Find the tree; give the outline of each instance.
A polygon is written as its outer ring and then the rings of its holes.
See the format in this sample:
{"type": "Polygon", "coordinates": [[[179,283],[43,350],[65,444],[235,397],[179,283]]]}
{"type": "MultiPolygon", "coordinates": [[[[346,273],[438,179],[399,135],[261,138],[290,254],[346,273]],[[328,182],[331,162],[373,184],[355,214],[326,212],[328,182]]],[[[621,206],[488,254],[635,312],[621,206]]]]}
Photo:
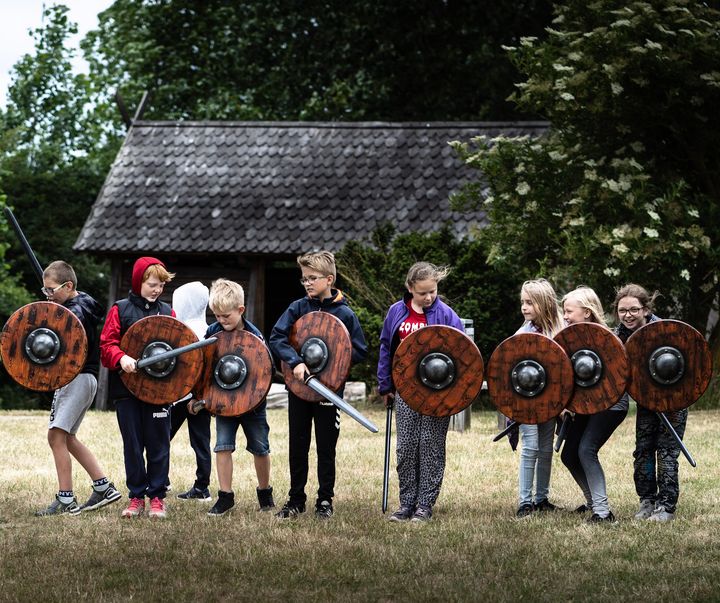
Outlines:
{"type": "Polygon", "coordinates": [[[550,16],[550,3],[544,0],[522,0],[518,2],[479,2],[471,0],[423,0],[412,2],[343,2],[336,0],[297,2],[293,0],[228,2],[224,0],[166,0],[152,3],[135,0],[118,0],[100,16],[99,30],[90,33],[83,44],[99,89],[120,90],[126,99],[139,99],[143,90],[152,90],[154,101],[146,116],[163,119],[359,120],[439,120],[504,119],[517,115],[505,99],[511,91],[515,70],[500,48],[502,43],[515,44],[521,35],[540,35],[550,16]]]}
{"type": "Polygon", "coordinates": [[[702,3],[688,0],[619,1],[599,0],[591,3],[569,0],[557,6],[555,18],[545,41],[527,38],[507,52],[525,77],[514,97],[519,106],[548,118],[552,125],[548,135],[538,140],[480,140],[454,143],[463,160],[482,171],[487,188],[476,182],[453,200],[458,207],[483,205],[488,211],[491,225],[482,234],[490,246],[489,262],[497,266],[516,265],[523,276],[548,275],[564,290],[581,283],[593,285],[606,300],[612,299],[614,287],[635,280],[664,293],[659,305],[662,314],[683,318],[704,332],[710,311],[717,304],[720,233],[720,117],[716,109],[720,102],[720,12],[702,3]]]}

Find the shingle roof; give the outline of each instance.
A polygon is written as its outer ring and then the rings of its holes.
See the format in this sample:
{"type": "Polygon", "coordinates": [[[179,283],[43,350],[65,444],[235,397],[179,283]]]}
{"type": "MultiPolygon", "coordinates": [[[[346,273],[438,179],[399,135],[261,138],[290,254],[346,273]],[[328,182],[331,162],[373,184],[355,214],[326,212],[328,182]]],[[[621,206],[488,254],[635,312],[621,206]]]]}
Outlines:
{"type": "Polygon", "coordinates": [[[464,166],[447,143],[451,140],[465,140],[481,134],[488,136],[539,135],[548,127],[546,123],[294,123],[234,122],[137,122],[131,127],[76,243],[74,249],[108,253],[139,252],[273,254],[293,254],[320,247],[337,250],[348,241],[364,238],[382,223],[391,222],[399,233],[438,230],[446,220],[452,221],[459,236],[466,233],[468,223],[484,222],[484,214],[460,215],[450,210],[447,197],[465,181],[477,179],[477,173],[464,166]]]}

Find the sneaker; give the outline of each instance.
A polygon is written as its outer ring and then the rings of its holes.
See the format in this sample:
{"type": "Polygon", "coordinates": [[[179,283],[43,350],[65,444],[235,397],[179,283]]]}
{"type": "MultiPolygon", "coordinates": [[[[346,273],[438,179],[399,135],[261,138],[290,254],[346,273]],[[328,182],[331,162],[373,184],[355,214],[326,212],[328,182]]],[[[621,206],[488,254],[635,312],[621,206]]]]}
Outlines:
{"type": "Polygon", "coordinates": [[[331,518],[333,515],[333,511],[332,502],[325,500],[316,505],[315,514],[316,518],[325,520],[331,518]]]}
{"type": "Polygon", "coordinates": [[[232,492],[219,491],[217,500],[207,514],[209,516],[219,516],[223,515],[229,511],[234,507],[234,493],[232,492]]]}
{"type": "Polygon", "coordinates": [[[415,510],[414,506],[402,505],[388,518],[388,521],[394,522],[398,522],[409,521],[413,515],[415,510]]]}
{"type": "Polygon", "coordinates": [[[121,516],[125,518],[129,518],[136,517],[142,515],[145,509],[145,502],[144,498],[131,498],[128,507],[122,511],[121,516]]]}
{"type": "Polygon", "coordinates": [[[647,519],[654,513],[655,507],[654,502],[649,500],[641,500],[640,505],[639,511],[634,515],[635,519],[642,520],[647,519]]]}
{"type": "Polygon", "coordinates": [[[550,512],[559,510],[559,507],[551,503],[546,499],[541,500],[543,501],[536,502],[534,506],[536,511],[545,512],[550,512]]]}
{"type": "Polygon", "coordinates": [[[61,514],[78,515],[81,511],[76,499],[75,498],[69,503],[62,503],[57,495],[55,499],[49,506],[44,509],[37,511],[34,515],[39,517],[44,516],[57,515],[61,514]]]}
{"type": "Polygon", "coordinates": [[[532,515],[533,511],[535,511],[535,507],[534,507],[529,503],[525,503],[524,505],[520,505],[515,513],[515,517],[527,517],[528,515],[532,515]]]}
{"type": "Polygon", "coordinates": [[[166,512],[166,508],[164,500],[158,497],[155,497],[150,500],[150,510],[148,514],[150,518],[165,518],[167,513],[166,512]]]}
{"type": "Polygon", "coordinates": [[[269,487],[264,489],[256,488],[257,498],[258,496],[259,509],[257,510],[264,512],[268,512],[275,508],[274,500],[272,495],[273,491],[273,487],[269,487]]]}
{"type": "Polygon", "coordinates": [[[608,516],[604,517],[599,516],[598,514],[594,513],[585,521],[588,523],[616,523],[616,520],[612,512],[609,512],[608,516]]]}
{"type": "Polygon", "coordinates": [[[205,502],[209,502],[213,499],[208,488],[202,489],[203,490],[193,487],[186,492],[178,494],[177,498],[181,500],[197,500],[205,502]]]}
{"type": "Polygon", "coordinates": [[[583,514],[587,512],[592,511],[592,507],[586,504],[583,504],[574,509],[573,513],[579,514],[583,514]]]}
{"type": "Polygon", "coordinates": [[[305,512],[305,505],[293,505],[288,502],[284,505],[280,511],[275,514],[275,518],[281,519],[296,518],[300,514],[305,512]]]}
{"type": "Polygon", "coordinates": [[[432,514],[432,510],[430,507],[419,505],[412,516],[410,521],[415,522],[426,522],[431,520],[432,514]]]}
{"type": "Polygon", "coordinates": [[[662,522],[666,522],[674,520],[674,513],[668,512],[663,505],[659,505],[647,519],[649,521],[662,522]]]}
{"type": "Polygon", "coordinates": [[[93,489],[93,490],[89,498],[84,504],[80,506],[80,511],[90,511],[95,510],[118,500],[122,497],[121,493],[117,490],[111,481],[105,491],[99,492],[93,489]]]}

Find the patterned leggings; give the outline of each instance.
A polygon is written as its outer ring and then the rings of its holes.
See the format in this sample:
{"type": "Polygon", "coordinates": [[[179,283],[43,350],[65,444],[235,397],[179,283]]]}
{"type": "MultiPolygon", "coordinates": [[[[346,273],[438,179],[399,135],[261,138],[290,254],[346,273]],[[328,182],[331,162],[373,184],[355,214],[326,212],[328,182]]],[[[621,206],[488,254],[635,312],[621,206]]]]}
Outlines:
{"type": "Polygon", "coordinates": [[[397,467],[400,489],[400,504],[412,507],[418,505],[432,507],[438,498],[444,475],[445,463],[446,437],[451,417],[442,417],[424,416],[413,410],[396,394],[395,399],[397,430],[397,467]]]}

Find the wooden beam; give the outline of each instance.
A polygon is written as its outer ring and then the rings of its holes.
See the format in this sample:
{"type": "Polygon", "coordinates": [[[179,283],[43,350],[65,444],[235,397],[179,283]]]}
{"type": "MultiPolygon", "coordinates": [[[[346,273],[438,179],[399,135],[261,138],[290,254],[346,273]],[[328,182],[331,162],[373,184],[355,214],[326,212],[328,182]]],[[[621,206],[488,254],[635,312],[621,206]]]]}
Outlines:
{"type": "Polygon", "coordinates": [[[130,128],[132,124],[132,120],[131,119],[123,98],[118,88],[114,94],[114,98],[121,116],[122,120],[126,127],[126,130],[130,128]]]}
{"type": "Polygon", "coordinates": [[[132,121],[135,122],[142,119],[143,116],[152,95],[146,90],[144,92],[135,114],[132,121]]]}
{"type": "MultiPolygon", "coordinates": [[[[109,371],[105,367],[101,366],[99,371],[98,382],[98,388],[96,396],[95,405],[98,410],[112,410],[108,397],[108,383],[109,371]]],[[[116,300],[120,284],[122,260],[118,258],[114,258],[111,262],[111,275],[108,293],[108,301],[106,309],[106,315],[116,300]]]]}
{"type": "Polygon", "coordinates": [[[257,326],[261,332],[265,333],[265,287],[266,265],[265,259],[257,257],[251,259],[251,268],[246,303],[248,316],[249,320],[257,326]]]}

